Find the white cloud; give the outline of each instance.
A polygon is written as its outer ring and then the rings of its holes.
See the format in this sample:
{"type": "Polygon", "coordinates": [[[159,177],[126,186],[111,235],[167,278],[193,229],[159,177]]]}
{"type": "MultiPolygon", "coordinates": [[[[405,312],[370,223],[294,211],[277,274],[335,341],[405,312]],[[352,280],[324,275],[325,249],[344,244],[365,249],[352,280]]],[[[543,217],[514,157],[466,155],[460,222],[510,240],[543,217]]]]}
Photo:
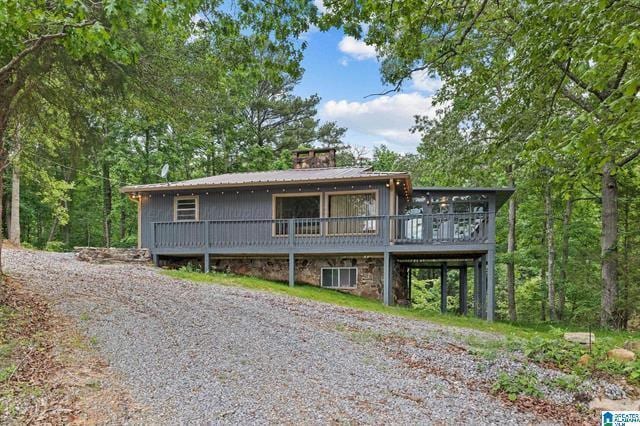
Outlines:
{"type": "Polygon", "coordinates": [[[347,67],[349,63],[349,59],[347,57],[343,57],[338,60],[339,64],[345,67],[347,67]]]}
{"type": "Polygon", "coordinates": [[[323,0],[313,0],[313,4],[317,7],[318,10],[321,14],[326,13],[327,10],[325,6],[323,0]]]}
{"type": "Polygon", "coordinates": [[[374,59],[377,57],[376,52],[374,46],[368,45],[364,42],[360,40],[358,40],[351,36],[344,36],[341,40],[338,45],[339,50],[344,53],[357,60],[363,60],[374,59]]]}
{"type": "Polygon", "coordinates": [[[423,91],[432,94],[439,90],[442,86],[442,80],[436,75],[431,77],[428,72],[423,70],[424,71],[416,71],[411,74],[412,86],[413,90],[423,91]]]}
{"type": "Polygon", "coordinates": [[[367,101],[362,102],[342,100],[329,100],[321,108],[320,115],[323,120],[336,121],[339,125],[357,133],[367,135],[370,142],[366,143],[369,147],[379,144],[381,139],[392,149],[402,152],[410,152],[415,150],[420,140],[420,134],[412,134],[409,130],[414,124],[416,115],[436,116],[431,97],[416,92],[387,96],[383,96],[367,101]]]}

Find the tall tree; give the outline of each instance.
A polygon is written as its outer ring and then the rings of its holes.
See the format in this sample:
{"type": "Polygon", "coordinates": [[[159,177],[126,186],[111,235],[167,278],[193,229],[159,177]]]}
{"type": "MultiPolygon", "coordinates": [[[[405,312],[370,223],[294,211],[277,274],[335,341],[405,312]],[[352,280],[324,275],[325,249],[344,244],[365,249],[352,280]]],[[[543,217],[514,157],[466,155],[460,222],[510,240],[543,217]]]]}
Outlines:
{"type": "MultiPolygon", "coordinates": [[[[636,54],[640,43],[640,10],[632,2],[616,1],[585,2],[581,0],[554,2],[539,0],[512,3],[483,0],[464,2],[433,1],[426,5],[419,0],[409,0],[389,4],[381,0],[347,2],[339,0],[328,0],[323,3],[329,12],[324,16],[324,25],[343,25],[347,32],[376,47],[381,56],[383,77],[397,89],[417,71],[437,73],[445,82],[440,101],[450,101],[461,94],[460,87],[471,87],[479,94],[495,88],[494,81],[508,75],[508,84],[503,86],[502,105],[525,106],[534,114],[533,128],[541,134],[558,120],[570,122],[562,136],[545,142],[551,149],[575,154],[575,172],[589,179],[596,174],[601,175],[600,189],[602,201],[601,275],[602,279],[601,325],[613,326],[617,291],[618,192],[617,173],[639,156],[640,108],[637,95],[640,88],[640,57],[636,54]]],[[[512,122],[515,127],[521,122],[517,114],[520,108],[502,109],[503,120],[512,122]]],[[[540,146],[527,149],[548,149],[540,146]]]]}

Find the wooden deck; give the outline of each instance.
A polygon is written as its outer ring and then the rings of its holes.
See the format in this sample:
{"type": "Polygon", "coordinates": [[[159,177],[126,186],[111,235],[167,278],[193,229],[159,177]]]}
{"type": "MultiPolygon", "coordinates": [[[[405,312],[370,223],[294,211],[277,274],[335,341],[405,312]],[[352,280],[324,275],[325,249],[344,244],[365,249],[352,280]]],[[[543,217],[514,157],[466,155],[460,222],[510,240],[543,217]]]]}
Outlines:
{"type": "Polygon", "coordinates": [[[488,226],[493,222],[492,213],[477,213],[327,218],[240,220],[214,220],[167,222],[154,222],[153,227],[153,243],[151,250],[153,254],[160,255],[200,253],[240,254],[297,253],[342,253],[423,252],[484,251],[487,243],[492,243],[488,226]]]}

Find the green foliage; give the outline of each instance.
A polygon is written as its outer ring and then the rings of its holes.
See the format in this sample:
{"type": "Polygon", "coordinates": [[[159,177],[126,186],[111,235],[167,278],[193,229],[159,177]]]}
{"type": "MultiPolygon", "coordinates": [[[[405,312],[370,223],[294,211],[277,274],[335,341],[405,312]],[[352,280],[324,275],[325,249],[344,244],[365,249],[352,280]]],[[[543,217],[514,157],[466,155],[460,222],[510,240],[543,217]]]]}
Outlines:
{"type": "Polygon", "coordinates": [[[46,251],[55,252],[63,252],[67,251],[67,248],[64,242],[60,241],[51,241],[47,242],[44,248],[46,251]]]}
{"type": "Polygon", "coordinates": [[[126,236],[122,239],[113,243],[112,245],[113,247],[124,248],[135,248],[137,245],[137,235],[133,234],[132,235],[128,235],[126,236]]]}
{"type": "Polygon", "coordinates": [[[568,374],[570,375],[559,376],[555,378],[550,381],[550,385],[552,386],[566,391],[573,392],[577,391],[583,382],[583,378],[575,374],[568,374]]]}
{"type": "Polygon", "coordinates": [[[202,273],[202,268],[198,265],[190,262],[185,265],[180,267],[178,270],[181,273],[185,274],[202,273]]]}
{"type": "MultiPolygon", "coordinates": [[[[622,293],[613,309],[615,326],[625,325],[632,315],[639,316],[640,292],[636,261],[639,247],[637,236],[638,218],[640,103],[636,100],[640,89],[640,58],[637,54],[640,37],[637,7],[627,2],[542,1],[506,2],[471,1],[461,6],[455,2],[423,2],[419,0],[406,0],[392,4],[379,0],[348,4],[335,0],[325,0],[321,28],[339,27],[377,49],[384,81],[399,90],[417,76],[442,79],[442,87],[434,96],[437,112],[417,118],[414,130],[422,136],[418,160],[411,170],[417,183],[425,185],[517,186],[517,251],[500,259],[515,258],[519,291],[518,314],[528,320],[547,321],[550,312],[545,278],[550,251],[545,244],[553,235],[556,255],[551,277],[555,278],[557,299],[552,301],[562,320],[586,325],[601,316],[602,263],[620,254],[619,271],[605,269],[610,282],[623,279],[607,291],[622,293]],[[622,195],[618,197],[618,216],[629,218],[616,245],[617,223],[602,229],[600,195],[607,193],[599,177],[610,167],[622,195]],[[551,212],[545,216],[543,193],[546,188],[551,194],[551,212]],[[574,200],[572,213],[564,224],[567,200],[574,200]],[[546,218],[553,225],[545,232],[546,218]],[[601,244],[601,233],[608,234],[601,244]]],[[[506,281],[499,275],[499,314],[504,318],[506,281]]],[[[378,163],[384,168],[394,168],[395,157],[386,152],[379,152],[378,163]]],[[[498,241],[506,241],[506,212],[499,217],[498,241]]],[[[606,215],[606,221],[615,222],[615,215],[606,215]]]]}
{"type": "Polygon", "coordinates": [[[16,365],[10,365],[0,369],[0,383],[2,383],[9,379],[12,376],[16,369],[16,365]]]}
{"type": "Polygon", "coordinates": [[[585,353],[585,349],[578,345],[561,339],[551,339],[540,337],[535,337],[523,342],[522,350],[527,358],[539,363],[551,363],[560,368],[571,368],[575,366],[580,356],[585,353]]]}
{"type": "Polygon", "coordinates": [[[501,372],[492,386],[492,392],[503,392],[508,395],[509,400],[514,401],[521,395],[526,395],[541,398],[542,394],[538,387],[538,380],[536,374],[532,372],[522,371],[514,375],[501,372]]]}

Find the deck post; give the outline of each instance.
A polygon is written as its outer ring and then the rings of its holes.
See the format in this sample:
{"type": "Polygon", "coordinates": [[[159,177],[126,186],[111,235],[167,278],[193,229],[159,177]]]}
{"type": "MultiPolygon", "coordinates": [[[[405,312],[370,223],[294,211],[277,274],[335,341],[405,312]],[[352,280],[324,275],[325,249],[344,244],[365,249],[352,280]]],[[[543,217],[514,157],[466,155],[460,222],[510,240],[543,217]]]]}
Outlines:
{"type": "Polygon", "coordinates": [[[407,273],[408,277],[407,278],[408,282],[407,297],[408,301],[408,305],[411,306],[412,300],[412,273],[413,269],[410,267],[407,268],[407,273]]]}
{"type": "Polygon", "coordinates": [[[460,268],[460,272],[459,274],[460,278],[459,289],[459,304],[460,308],[459,311],[461,315],[467,315],[467,268],[466,264],[460,268]]]}
{"type": "Polygon", "coordinates": [[[441,313],[447,313],[447,292],[448,294],[447,285],[447,279],[448,271],[446,262],[441,263],[441,275],[440,279],[441,283],[441,313]]]}
{"type": "Polygon", "coordinates": [[[154,253],[152,256],[153,263],[157,268],[159,265],[159,255],[154,253]]]}
{"type": "Polygon", "coordinates": [[[295,283],[295,257],[294,253],[291,251],[289,252],[288,265],[288,275],[289,285],[290,287],[294,287],[295,283]]]}
{"type": "Polygon", "coordinates": [[[486,273],[486,302],[485,300],[486,318],[489,321],[493,321],[495,314],[495,269],[496,247],[496,226],[495,222],[496,212],[496,197],[495,194],[489,198],[489,211],[488,234],[487,272],[486,273]]]}
{"type": "Polygon", "coordinates": [[[393,302],[392,287],[393,265],[393,261],[391,255],[388,251],[384,251],[383,268],[383,302],[385,306],[390,306],[393,302]]]}
{"type": "Polygon", "coordinates": [[[486,312],[486,317],[487,321],[493,321],[495,312],[495,245],[489,249],[487,257],[486,292],[486,300],[485,304],[486,312]]]}
{"type": "Polygon", "coordinates": [[[210,255],[207,249],[204,254],[204,273],[209,273],[211,269],[210,266],[210,255]]]}
{"type": "Polygon", "coordinates": [[[481,316],[480,311],[480,295],[481,275],[481,271],[480,260],[481,259],[477,258],[473,260],[474,276],[474,294],[473,298],[474,314],[477,318],[481,316]]]}
{"type": "Polygon", "coordinates": [[[480,280],[479,293],[480,307],[479,309],[480,313],[479,317],[485,319],[486,319],[486,299],[487,267],[487,255],[483,255],[480,260],[480,280]]]}
{"type": "Polygon", "coordinates": [[[295,231],[296,233],[295,226],[295,219],[288,219],[287,222],[288,242],[289,247],[293,247],[295,243],[295,231]]]}

